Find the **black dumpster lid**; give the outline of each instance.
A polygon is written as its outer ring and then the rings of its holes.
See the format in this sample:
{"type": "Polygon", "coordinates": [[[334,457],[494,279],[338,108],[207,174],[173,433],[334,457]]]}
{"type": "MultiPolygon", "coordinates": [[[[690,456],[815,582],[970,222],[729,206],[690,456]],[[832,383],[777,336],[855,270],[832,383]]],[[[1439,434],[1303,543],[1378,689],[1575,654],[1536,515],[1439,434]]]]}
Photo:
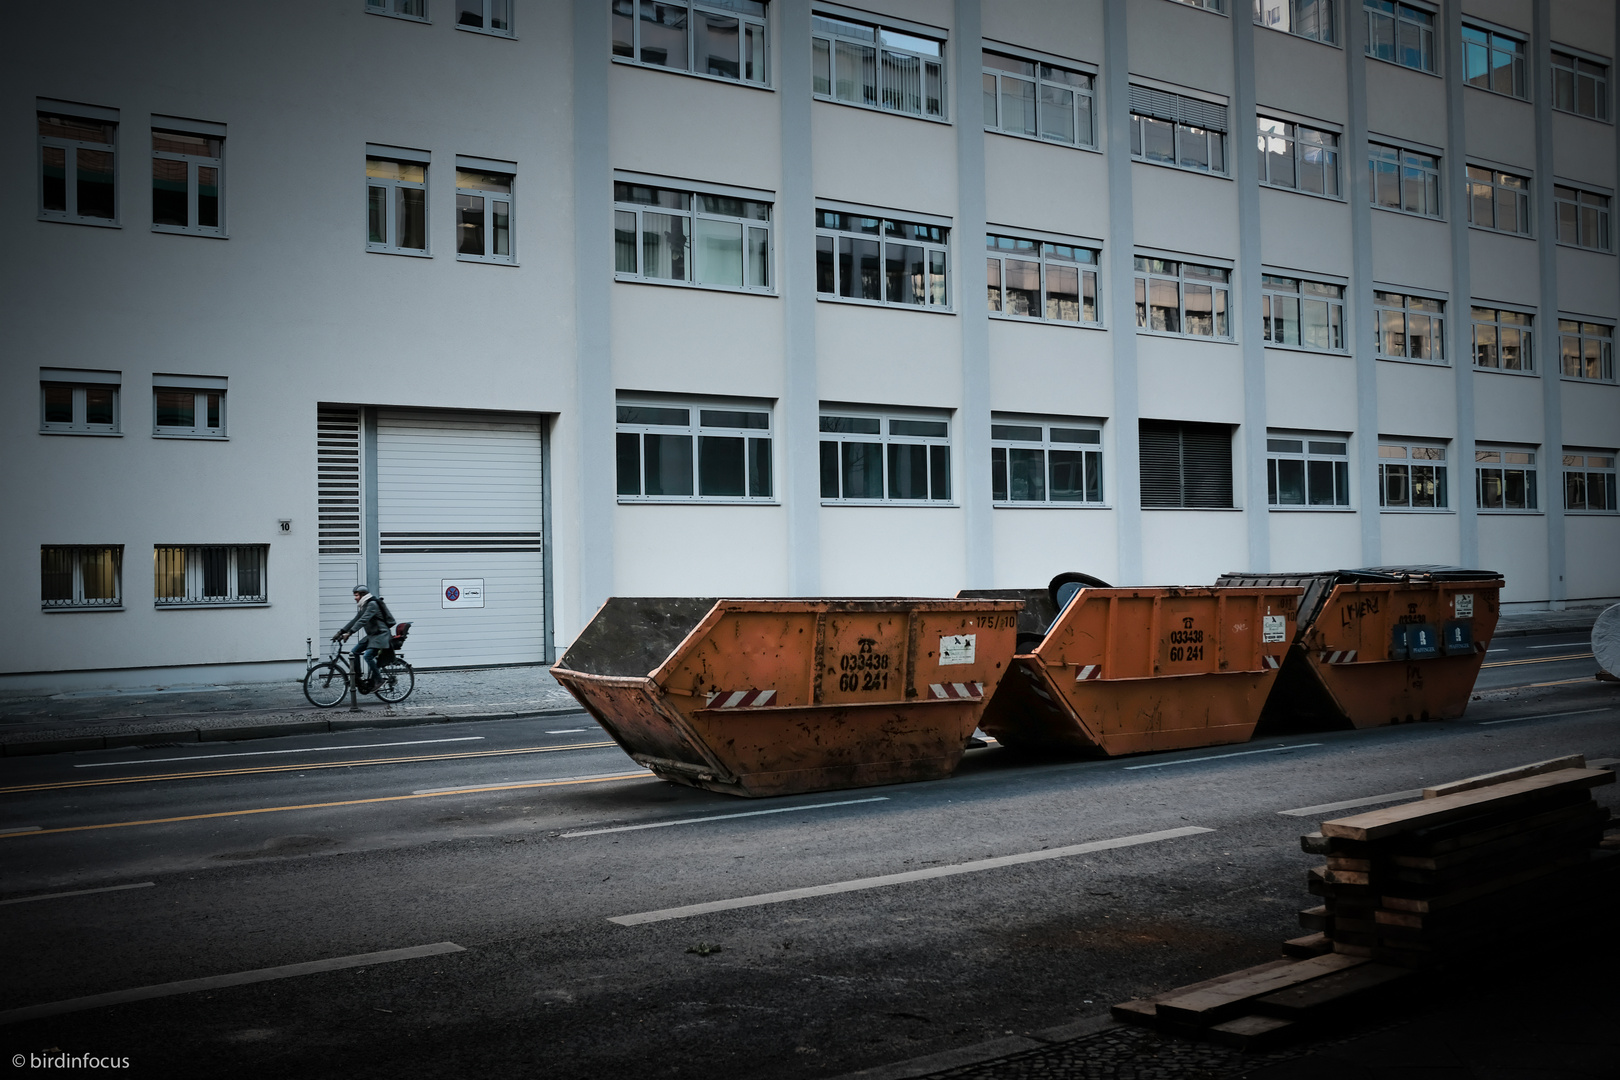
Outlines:
{"type": "Polygon", "coordinates": [[[1338,569],[1321,571],[1256,573],[1232,572],[1221,575],[1216,584],[1222,586],[1235,586],[1247,584],[1293,584],[1303,586],[1325,579],[1332,579],[1335,585],[1359,582],[1387,582],[1413,580],[1455,581],[1500,579],[1502,575],[1495,571],[1472,569],[1441,564],[1410,564],[1406,565],[1338,569]]]}

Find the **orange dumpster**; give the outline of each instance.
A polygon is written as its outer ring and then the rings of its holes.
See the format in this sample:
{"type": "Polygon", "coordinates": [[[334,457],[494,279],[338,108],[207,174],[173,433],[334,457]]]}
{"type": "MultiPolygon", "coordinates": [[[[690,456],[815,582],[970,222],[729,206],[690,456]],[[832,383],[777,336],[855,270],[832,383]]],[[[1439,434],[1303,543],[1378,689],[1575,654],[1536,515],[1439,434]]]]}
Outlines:
{"type": "Polygon", "coordinates": [[[1495,572],[1442,566],[1374,567],[1309,574],[1227,574],[1217,584],[1245,587],[1291,585],[1305,589],[1298,628],[1262,720],[1263,730],[1280,732],[1345,727],[1361,728],[1420,720],[1456,718],[1464,712],[1498,619],[1498,595],[1505,581],[1495,572]]]}
{"type": "Polygon", "coordinates": [[[989,698],[1012,662],[1018,605],[1016,601],[896,599],[779,599],[610,598],[551,670],[632,758],[666,780],[744,796],[764,796],[942,778],[954,772],[989,698]]]}
{"type": "MultiPolygon", "coordinates": [[[[1116,755],[1244,742],[1251,737],[1294,631],[1300,588],[1267,586],[1248,588],[1080,588],[1037,642],[1025,635],[1013,668],[986,709],[979,726],[1009,748],[1116,755]]],[[[1040,611],[1039,598],[1030,591],[1028,611],[1040,611]]]]}

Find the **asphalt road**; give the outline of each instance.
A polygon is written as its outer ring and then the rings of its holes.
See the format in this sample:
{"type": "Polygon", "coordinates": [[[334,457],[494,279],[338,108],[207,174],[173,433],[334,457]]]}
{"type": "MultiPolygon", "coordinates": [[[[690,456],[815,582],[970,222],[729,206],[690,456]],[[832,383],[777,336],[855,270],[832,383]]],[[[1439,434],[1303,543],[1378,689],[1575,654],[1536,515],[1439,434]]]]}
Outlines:
{"type": "MultiPolygon", "coordinates": [[[[1566,753],[1620,758],[1620,687],[1595,683],[1585,643],[1569,635],[1498,640],[1467,716],[1455,721],[1264,739],[1246,745],[1106,761],[1028,762],[995,747],[973,752],[951,780],[754,802],[682,788],[642,775],[584,715],[0,760],[0,888],[7,961],[0,969],[0,1046],[6,1056],[47,1051],[127,1057],[136,1075],[258,1076],[541,1075],[552,1077],[821,1077],[1065,1023],[1117,1001],[1274,958],[1309,898],[1297,836],[1354,801],[1371,808],[1424,785],[1566,753]],[[118,991],[125,998],[27,1018],[15,1011],[118,991]]],[[[1607,806],[1620,804],[1613,785],[1595,792],[1607,806]]]]}

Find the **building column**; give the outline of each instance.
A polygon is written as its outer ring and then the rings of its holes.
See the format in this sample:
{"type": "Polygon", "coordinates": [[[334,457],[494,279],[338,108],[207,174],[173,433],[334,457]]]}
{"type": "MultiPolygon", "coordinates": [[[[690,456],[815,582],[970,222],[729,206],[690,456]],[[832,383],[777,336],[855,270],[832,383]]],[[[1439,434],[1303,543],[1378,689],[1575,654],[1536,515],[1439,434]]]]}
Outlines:
{"type": "Polygon", "coordinates": [[[1359,6],[1346,8],[1345,31],[1348,112],[1346,119],[1345,146],[1351,218],[1352,269],[1347,304],[1348,341],[1354,357],[1356,376],[1356,420],[1354,437],[1357,472],[1356,497],[1360,529],[1362,565],[1371,566],[1381,563],[1381,520],[1377,449],[1379,431],[1376,346],[1373,327],[1373,289],[1371,239],[1371,195],[1368,169],[1366,20],[1359,6]]]}
{"type": "Polygon", "coordinates": [[[784,366],[782,399],[778,408],[781,498],[787,518],[787,582],[790,595],[814,595],[820,592],[819,388],[817,379],[815,248],[812,127],[811,14],[809,0],[783,0],[772,12],[779,44],[776,54],[776,85],[781,107],[781,188],[775,213],[779,296],[783,306],[784,366]]]}
{"type": "Polygon", "coordinates": [[[1133,285],[1134,275],[1134,212],[1130,144],[1128,21],[1129,0],[1104,0],[1104,63],[1102,77],[1105,117],[1109,209],[1107,307],[1113,363],[1114,397],[1110,426],[1112,433],[1113,484],[1109,497],[1116,518],[1118,559],[1116,586],[1143,585],[1142,528],[1139,451],[1139,383],[1133,285]]]}
{"type": "Polygon", "coordinates": [[[1247,140],[1257,134],[1254,22],[1246,6],[1237,4],[1231,18],[1235,72],[1232,145],[1238,201],[1239,253],[1234,284],[1235,328],[1242,347],[1244,400],[1243,466],[1245,519],[1248,539],[1248,569],[1252,572],[1267,572],[1271,566],[1266,446],[1267,422],[1266,364],[1261,306],[1262,250],[1258,159],[1247,140]]]}
{"type": "Polygon", "coordinates": [[[1567,551],[1561,463],[1563,447],[1561,382],[1557,326],[1558,315],[1557,226],[1553,189],[1555,171],[1551,93],[1551,61],[1550,0],[1533,0],[1533,25],[1530,72],[1535,121],[1535,175],[1532,188],[1535,211],[1539,280],[1539,333],[1532,339],[1540,356],[1538,365],[1543,395],[1543,441],[1541,449],[1541,488],[1547,532],[1548,581],[1547,592],[1550,609],[1563,609],[1567,595],[1565,580],[1567,551]]]}
{"type": "Polygon", "coordinates": [[[980,80],[968,76],[981,67],[982,19],[980,0],[956,0],[953,33],[958,74],[953,105],[956,134],[958,202],[956,228],[957,286],[955,302],[961,339],[962,399],[958,428],[962,450],[962,469],[956,492],[964,517],[965,584],[972,589],[994,587],[994,546],[990,436],[991,428],[988,308],[972,283],[976,267],[982,268],[987,213],[983,106],[980,80]]]}
{"type": "Polygon", "coordinates": [[[1476,423],[1474,396],[1475,375],[1472,348],[1470,243],[1466,162],[1465,93],[1460,0],[1451,0],[1444,9],[1446,116],[1446,152],[1449,162],[1445,172],[1452,273],[1447,343],[1455,380],[1456,432],[1452,473],[1457,513],[1459,566],[1474,567],[1479,563],[1478,518],[1474,487],[1468,474],[1474,471],[1476,423]]]}

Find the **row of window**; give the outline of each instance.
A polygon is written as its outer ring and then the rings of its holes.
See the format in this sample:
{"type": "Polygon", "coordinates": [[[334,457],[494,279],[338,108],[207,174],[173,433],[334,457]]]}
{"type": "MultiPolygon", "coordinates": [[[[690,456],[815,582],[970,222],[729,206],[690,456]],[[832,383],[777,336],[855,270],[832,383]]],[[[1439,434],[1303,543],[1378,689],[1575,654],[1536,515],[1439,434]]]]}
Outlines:
{"type": "MultiPolygon", "coordinates": [[[[119,435],[123,431],[121,373],[42,368],[40,388],[40,432],[48,433],[119,435]]],[[[158,375],[152,377],[152,434],[157,437],[223,439],[227,436],[226,417],[227,379],[222,377],[158,375]]]]}
{"type": "MultiPolygon", "coordinates": [[[[268,544],[241,545],[156,545],[153,550],[154,606],[198,608],[268,604],[268,544]]],[[[119,608],[123,605],[122,578],[123,545],[50,545],[41,547],[41,605],[47,612],[119,608]]]]}

